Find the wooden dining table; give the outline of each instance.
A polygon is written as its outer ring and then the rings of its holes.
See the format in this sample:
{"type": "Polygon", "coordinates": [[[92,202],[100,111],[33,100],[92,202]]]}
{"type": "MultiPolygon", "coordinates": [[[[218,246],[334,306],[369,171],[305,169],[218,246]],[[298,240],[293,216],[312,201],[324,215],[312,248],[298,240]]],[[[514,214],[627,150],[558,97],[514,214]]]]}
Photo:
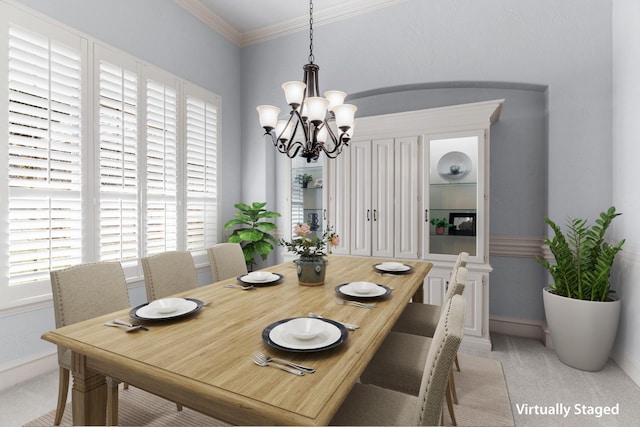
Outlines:
{"type": "Polygon", "coordinates": [[[287,262],[264,269],[284,276],[278,283],[248,291],[223,285],[239,282],[235,277],[174,295],[201,300],[206,304],[194,314],[173,320],[147,321],[148,331],[127,332],[119,328],[107,327],[103,324],[116,318],[132,322],[127,309],[47,332],[41,338],[72,350],[73,379],[72,402],[74,425],[105,425],[107,378],[116,379],[231,424],[240,425],[328,425],[410,299],[420,299],[423,282],[431,266],[429,262],[401,261],[413,268],[409,274],[378,274],[374,267],[377,263],[394,260],[329,255],[324,286],[299,286],[294,262],[287,262]],[[264,341],[262,335],[267,326],[284,319],[307,316],[311,311],[329,319],[359,325],[340,346],[326,350],[302,353],[275,349],[264,341]],[[370,309],[336,303],[349,298],[338,295],[335,287],[352,281],[366,281],[384,285],[392,289],[387,297],[374,301],[377,307],[370,309]],[[316,368],[316,373],[297,376],[276,368],[257,366],[250,357],[255,350],[316,368]]]}

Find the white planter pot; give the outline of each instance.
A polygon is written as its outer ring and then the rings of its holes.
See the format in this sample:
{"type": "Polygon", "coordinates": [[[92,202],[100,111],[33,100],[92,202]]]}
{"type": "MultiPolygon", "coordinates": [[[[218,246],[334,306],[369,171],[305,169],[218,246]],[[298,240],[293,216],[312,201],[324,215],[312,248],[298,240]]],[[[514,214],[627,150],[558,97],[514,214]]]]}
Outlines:
{"type": "Polygon", "coordinates": [[[596,302],[571,299],[553,294],[548,287],[543,289],[543,299],[547,321],[554,347],[559,359],[564,363],[575,368],[588,371],[599,371],[604,367],[610,355],[616,337],[621,305],[620,300],[604,302],[596,302]]]}

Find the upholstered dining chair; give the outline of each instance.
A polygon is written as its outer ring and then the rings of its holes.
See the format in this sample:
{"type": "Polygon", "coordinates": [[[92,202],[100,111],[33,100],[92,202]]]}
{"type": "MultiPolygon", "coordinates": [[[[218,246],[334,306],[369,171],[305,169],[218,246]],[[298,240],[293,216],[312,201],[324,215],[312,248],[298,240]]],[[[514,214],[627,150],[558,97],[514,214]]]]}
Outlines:
{"type": "Polygon", "coordinates": [[[194,262],[190,252],[171,251],[142,258],[142,263],[148,302],[162,298],[181,292],[196,288],[198,285],[198,278],[194,262]]]}
{"type": "Polygon", "coordinates": [[[221,243],[207,249],[212,274],[213,282],[224,280],[246,274],[248,273],[247,267],[241,245],[237,243],[221,243]]]}
{"type": "MultiPolygon", "coordinates": [[[[361,382],[375,385],[418,396],[421,379],[423,374],[423,367],[433,342],[433,338],[414,334],[399,332],[392,330],[380,347],[361,376],[361,382]]],[[[459,267],[454,270],[455,275],[450,280],[449,289],[461,290],[459,293],[453,292],[447,294],[445,305],[456,295],[461,296],[468,270],[464,267],[459,267]]],[[[455,425],[455,415],[452,400],[457,404],[457,397],[453,380],[453,374],[451,370],[449,377],[448,391],[445,396],[449,413],[455,425]]],[[[434,322],[437,329],[443,321],[445,312],[438,308],[439,319],[434,322]]],[[[457,356],[454,354],[454,363],[457,356]]]]}
{"type": "Polygon", "coordinates": [[[455,355],[462,339],[465,311],[464,297],[456,294],[443,308],[443,320],[438,324],[422,370],[419,392],[417,396],[369,384],[357,383],[353,388],[331,421],[330,425],[380,425],[393,426],[411,425],[434,426],[440,423],[442,415],[442,407],[449,375],[455,355]]]}
{"type": "MultiPolygon", "coordinates": [[[[401,332],[429,337],[432,337],[438,320],[440,316],[441,305],[414,303],[409,303],[406,307],[394,326],[392,330],[397,332],[401,332]]],[[[455,294],[461,294],[464,288],[464,283],[460,286],[455,284],[454,278],[458,267],[466,267],[469,255],[467,252],[460,252],[457,257],[452,270],[445,298],[445,302],[455,294]]],[[[452,385],[452,392],[455,403],[457,403],[457,398],[454,385],[452,385]]],[[[456,355],[455,364],[458,371],[460,371],[460,365],[456,355]]]]}
{"type": "MultiPolygon", "coordinates": [[[[441,305],[416,303],[408,303],[392,329],[394,331],[429,337],[432,337],[438,321],[440,317],[441,305]]],[[[458,267],[466,267],[468,256],[468,252],[460,252],[452,269],[452,270],[445,298],[443,304],[455,294],[461,294],[465,284],[458,285],[455,279],[458,267]]]]}
{"type": "MultiPolygon", "coordinates": [[[[58,328],[129,307],[129,297],[124,274],[120,262],[98,262],[84,264],[50,272],[56,328],[58,328]]],[[[59,425],[63,415],[66,403],[69,385],[69,378],[71,367],[71,351],[58,345],[59,377],[58,399],[54,424],[59,425]]],[[[117,425],[117,384],[109,379],[107,418],[108,425],[117,425]]]]}

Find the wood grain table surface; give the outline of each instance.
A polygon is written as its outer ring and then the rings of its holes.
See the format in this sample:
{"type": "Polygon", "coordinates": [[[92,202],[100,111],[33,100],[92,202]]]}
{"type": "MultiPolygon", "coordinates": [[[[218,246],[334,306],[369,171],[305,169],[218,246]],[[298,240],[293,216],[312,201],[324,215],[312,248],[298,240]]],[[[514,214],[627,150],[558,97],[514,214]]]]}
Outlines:
{"type": "Polygon", "coordinates": [[[327,425],[411,298],[419,298],[423,281],[432,265],[428,262],[401,261],[413,267],[412,274],[379,276],[373,268],[374,264],[388,260],[330,255],[324,286],[308,287],[299,285],[294,264],[289,262],[264,269],[284,276],[281,283],[249,291],[223,287],[228,283],[238,283],[234,278],[175,295],[198,299],[207,303],[198,313],[178,320],[144,322],[150,331],[126,332],[122,329],[103,326],[104,322],[117,318],[130,321],[128,309],[47,332],[42,339],[70,348],[73,352],[73,416],[75,425],[103,424],[105,420],[105,375],[114,378],[230,423],[238,425],[327,425]],[[267,326],[282,319],[307,316],[311,311],[327,318],[361,325],[358,330],[352,331],[344,344],[329,350],[307,353],[298,353],[275,350],[262,341],[262,332],[267,326]],[[336,304],[335,286],[354,281],[370,281],[394,288],[389,296],[376,302],[377,308],[367,309],[336,304]],[[256,366],[250,356],[254,350],[315,367],[317,372],[299,377],[274,368],[256,366]]]}

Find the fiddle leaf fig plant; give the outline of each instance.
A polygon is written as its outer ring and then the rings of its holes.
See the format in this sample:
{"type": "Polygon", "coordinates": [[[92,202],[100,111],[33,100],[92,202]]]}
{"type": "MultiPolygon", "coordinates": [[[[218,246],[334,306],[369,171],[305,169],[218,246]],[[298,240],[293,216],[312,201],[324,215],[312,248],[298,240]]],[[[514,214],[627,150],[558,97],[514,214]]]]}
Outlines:
{"type": "Polygon", "coordinates": [[[622,213],[616,213],[615,207],[610,207],[606,212],[602,212],[594,225],[589,226],[586,219],[568,219],[566,235],[549,217],[545,217],[545,222],[550,226],[554,233],[554,238],[545,237],[544,244],[549,246],[557,264],[553,265],[541,256],[536,257],[537,261],[549,271],[555,283],[549,286],[555,294],[569,298],[593,301],[607,301],[609,294],[616,292],[610,289],[610,273],[616,255],[625,243],[624,239],[612,246],[604,240],[605,234],[613,219],[622,213]]]}
{"type": "Polygon", "coordinates": [[[234,214],[235,218],[227,222],[224,226],[225,230],[236,226],[233,232],[228,238],[228,242],[241,244],[247,266],[251,270],[253,266],[257,264],[255,257],[259,255],[265,261],[270,252],[278,245],[278,240],[270,233],[278,228],[276,224],[268,220],[270,219],[280,217],[280,213],[265,210],[266,202],[254,202],[250,205],[241,202],[233,206],[240,211],[234,214]]]}

